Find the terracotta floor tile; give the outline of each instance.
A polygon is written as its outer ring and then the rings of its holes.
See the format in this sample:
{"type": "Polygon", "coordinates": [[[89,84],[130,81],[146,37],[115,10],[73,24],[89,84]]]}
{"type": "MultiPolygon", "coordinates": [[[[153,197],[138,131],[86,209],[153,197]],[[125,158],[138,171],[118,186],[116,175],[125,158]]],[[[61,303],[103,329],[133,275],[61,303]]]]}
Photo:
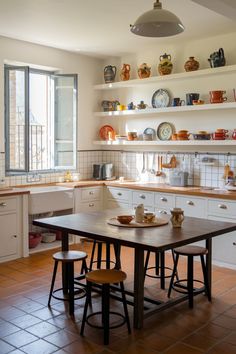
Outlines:
{"type": "Polygon", "coordinates": [[[21,304],[17,305],[17,308],[28,313],[31,313],[38,310],[43,308],[44,306],[41,304],[37,302],[30,300],[21,304]]]}
{"type": "Polygon", "coordinates": [[[50,354],[55,352],[58,348],[50,343],[47,342],[41,339],[34,342],[24,346],[20,349],[22,349],[24,353],[31,354],[50,354]]]}
{"type": "Polygon", "coordinates": [[[151,349],[145,345],[139,342],[136,343],[133,343],[126,348],[122,348],[119,352],[121,354],[148,354],[154,354],[161,353],[155,350],[151,349]]]}
{"type": "Polygon", "coordinates": [[[236,328],[235,331],[230,334],[229,336],[225,337],[223,341],[229,344],[231,344],[235,346],[236,346],[236,328]]]}
{"type": "Polygon", "coordinates": [[[45,340],[61,348],[66,346],[72,343],[78,339],[78,335],[75,335],[65,330],[61,330],[48,336],[44,337],[44,341],[45,340]]]}
{"type": "Polygon", "coordinates": [[[234,330],[236,329],[236,318],[228,317],[230,316],[220,315],[212,321],[214,323],[225,328],[231,329],[234,330]]]}
{"type": "Polygon", "coordinates": [[[43,320],[47,320],[56,316],[60,315],[60,312],[57,311],[53,309],[49,309],[48,307],[43,307],[45,308],[32,312],[32,316],[33,315],[43,320]]]}
{"type": "Polygon", "coordinates": [[[210,350],[207,354],[236,354],[236,346],[226,343],[223,342],[218,344],[210,350]]]}
{"type": "Polygon", "coordinates": [[[43,321],[39,323],[32,326],[28,328],[27,329],[28,332],[38,337],[42,338],[47,336],[58,331],[59,329],[59,328],[47,322],[43,321]]]}
{"type": "Polygon", "coordinates": [[[10,354],[23,354],[24,352],[18,349],[11,351],[10,354]]]}
{"type": "Polygon", "coordinates": [[[27,329],[25,328],[30,327],[42,321],[38,318],[28,314],[23,315],[25,316],[21,316],[11,320],[10,322],[15,325],[21,328],[22,329],[27,329]]]}
{"type": "Polygon", "coordinates": [[[9,344],[4,341],[0,340],[0,353],[2,354],[6,354],[11,352],[15,349],[14,348],[13,346],[9,344]]]}
{"type": "Polygon", "coordinates": [[[21,316],[25,314],[25,312],[21,310],[16,308],[17,307],[9,307],[11,306],[7,307],[2,309],[0,309],[0,317],[5,320],[10,320],[21,316]]]}
{"type": "Polygon", "coordinates": [[[98,345],[90,342],[87,340],[83,338],[80,338],[80,339],[63,348],[67,353],[74,354],[96,354],[104,350],[103,346],[98,345]]]}
{"type": "Polygon", "coordinates": [[[21,331],[12,334],[8,336],[4,337],[4,341],[18,348],[20,348],[20,347],[33,342],[34,341],[38,339],[37,337],[23,330],[19,330],[21,331]]]}
{"type": "Polygon", "coordinates": [[[206,325],[202,327],[196,332],[195,333],[199,334],[208,338],[210,337],[211,338],[217,339],[219,340],[225,337],[229,334],[229,330],[223,327],[217,325],[211,322],[206,325]]]}
{"type": "Polygon", "coordinates": [[[4,337],[16,332],[20,330],[20,328],[8,322],[4,321],[0,324],[0,338],[4,338],[4,337]]]}
{"type": "Polygon", "coordinates": [[[200,349],[206,351],[208,350],[219,341],[218,339],[211,337],[207,337],[202,335],[197,332],[192,334],[186,338],[181,341],[186,344],[198,348],[196,349],[200,349]]]}
{"type": "Polygon", "coordinates": [[[169,349],[165,351],[165,354],[196,354],[205,353],[205,351],[200,350],[196,349],[184,344],[185,343],[178,343],[169,349]]]}

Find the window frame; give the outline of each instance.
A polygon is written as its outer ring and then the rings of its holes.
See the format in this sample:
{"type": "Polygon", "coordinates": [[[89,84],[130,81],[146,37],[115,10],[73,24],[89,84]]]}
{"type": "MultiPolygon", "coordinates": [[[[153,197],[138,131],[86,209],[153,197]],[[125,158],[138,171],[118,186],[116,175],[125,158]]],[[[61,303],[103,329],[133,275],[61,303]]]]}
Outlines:
{"type": "MultiPolygon", "coordinates": [[[[40,69],[32,68],[28,66],[24,66],[12,65],[4,64],[4,121],[5,125],[4,129],[5,137],[5,171],[6,175],[16,175],[35,174],[36,172],[45,173],[49,173],[63,171],[70,169],[71,170],[76,170],[77,166],[77,161],[76,157],[77,151],[77,141],[78,135],[77,131],[78,115],[78,74],[60,74],[56,72],[52,71],[48,71],[40,69]],[[50,169],[38,170],[29,170],[29,134],[30,124],[29,120],[30,114],[30,87],[29,83],[30,79],[30,73],[35,73],[45,75],[47,75],[52,78],[57,77],[74,77],[74,85],[75,99],[72,103],[76,106],[74,107],[75,117],[75,128],[73,136],[73,156],[74,166],[61,166],[55,167],[55,160],[55,156],[53,156],[53,163],[54,167],[50,169]],[[24,89],[25,99],[25,137],[24,141],[25,151],[24,158],[25,160],[24,169],[14,169],[10,168],[10,143],[9,134],[10,122],[9,117],[10,111],[10,107],[9,82],[10,84],[9,76],[10,70],[20,70],[24,71],[25,75],[25,85],[24,89]]],[[[55,123],[55,118],[56,111],[54,106],[54,116],[53,118],[55,123]]],[[[55,150],[55,137],[53,143],[55,150]]],[[[55,124],[54,125],[54,137],[55,135],[55,124]]],[[[52,159],[52,155],[50,158],[52,159]]],[[[55,85],[54,88],[55,91],[55,85]]],[[[55,100],[54,103],[55,106],[55,100]]]]}

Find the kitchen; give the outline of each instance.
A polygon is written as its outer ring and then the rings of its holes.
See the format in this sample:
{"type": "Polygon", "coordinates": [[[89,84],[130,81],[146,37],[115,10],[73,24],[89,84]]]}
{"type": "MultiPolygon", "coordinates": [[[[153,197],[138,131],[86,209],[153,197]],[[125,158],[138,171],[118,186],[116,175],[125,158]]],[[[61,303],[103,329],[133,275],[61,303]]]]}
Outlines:
{"type": "MultiPolygon", "coordinates": [[[[234,19],[235,5],[226,0],[223,8],[210,9],[199,5],[200,1],[181,1],[181,9],[171,1],[166,0],[162,5],[178,15],[186,27],[186,31],[172,38],[142,38],[129,32],[129,24],[142,13],[152,8],[153,0],[146,4],[141,1],[130,1],[127,9],[113,8],[104,1],[98,10],[104,23],[108,22],[109,26],[116,25],[123,37],[107,38],[107,30],[101,23],[101,33],[88,32],[86,40],[77,41],[75,34],[69,42],[68,21],[60,22],[66,4],[62,1],[47,2],[49,14],[54,18],[52,4],[56,2],[59,13],[52,25],[49,18],[44,19],[46,8],[30,7],[26,0],[23,16],[17,16],[16,0],[1,5],[3,18],[0,41],[1,49],[1,117],[0,172],[3,204],[8,197],[11,205],[3,216],[8,215],[6,241],[9,234],[18,236],[17,242],[13,239],[11,246],[4,244],[1,251],[2,301],[2,313],[0,326],[4,334],[1,338],[4,353],[18,351],[36,353],[29,344],[39,341],[48,347],[48,352],[55,352],[61,348],[66,352],[75,352],[72,343],[85,347],[86,340],[74,337],[60,345],[35,336],[18,345],[11,336],[19,331],[19,339],[30,332],[15,324],[18,317],[29,315],[37,322],[38,317],[24,310],[29,306],[40,307],[39,303],[48,294],[52,269],[52,249],[39,254],[36,247],[29,250],[28,231],[33,232],[29,201],[34,195],[40,197],[40,192],[28,194],[29,188],[37,184],[65,186],[64,180],[74,179],[66,185],[73,188],[70,203],[64,209],[75,212],[116,208],[117,206],[131,209],[141,202],[150,211],[168,213],[175,207],[184,209],[185,216],[195,216],[206,219],[235,222],[235,193],[222,189],[235,172],[235,144],[233,140],[235,100],[235,67],[236,61],[234,43],[236,29],[234,19]],[[28,66],[38,70],[78,75],[78,114],[76,123],[76,168],[52,169],[46,173],[39,168],[29,173],[9,173],[6,157],[4,129],[4,66],[28,66]],[[159,135],[164,122],[168,123],[167,129],[173,128],[172,135],[185,129],[188,133],[197,134],[201,131],[217,135],[217,129],[229,130],[222,139],[194,140],[192,135],[187,140],[162,140],[159,135]],[[112,163],[117,181],[94,181],[93,176],[93,164],[112,163]],[[174,155],[177,161],[177,179],[179,171],[187,173],[187,186],[169,186],[170,180],[174,178],[172,169],[163,167],[169,164],[174,155]],[[29,273],[32,267],[36,276],[41,268],[43,284],[41,300],[37,302],[27,281],[37,282],[29,273]],[[119,101],[121,107],[130,104],[139,105],[141,101],[148,105],[145,109],[105,111],[102,101],[119,101]],[[179,97],[186,101],[186,93],[199,93],[204,104],[194,105],[171,106],[173,99],[179,97]],[[159,57],[165,54],[171,55],[172,74],[161,76],[158,72],[159,57]],[[218,68],[211,68],[208,60],[212,52],[218,52],[221,47],[224,51],[226,65],[218,68]],[[151,99],[163,89],[171,97],[168,107],[153,107],[151,99]],[[209,92],[215,90],[226,91],[227,102],[211,104],[209,92]],[[115,82],[106,84],[104,78],[104,68],[110,65],[117,67],[115,82]],[[185,72],[184,65],[191,55],[201,64],[197,71],[185,72]],[[111,126],[118,136],[114,141],[108,134],[103,141],[99,133],[104,126],[111,126]],[[140,79],[137,71],[144,62],[151,68],[150,78],[140,79]],[[130,65],[130,80],[120,82],[120,72],[125,62],[130,65]],[[155,137],[145,141],[142,136],[147,128],[155,130],[155,137]],[[126,140],[129,132],[137,133],[138,140],[126,140]],[[96,50],[96,46],[87,47],[88,41],[100,43],[102,48],[96,50]],[[202,20],[201,29],[194,18],[196,12],[202,20]],[[19,279],[24,279],[24,288],[16,287],[19,279]],[[7,317],[16,308],[24,312],[7,317]],[[15,34],[7,26],[7,22],[15,25],[15,34]],[[105,21],[103,17],[107,10],[111,14],[105,21]],[[13,294],[19,291],[22,302],[13,294]],[[18,35],[17,28],[21,28],[22,33],[18,35]],[[27,292],[33,298],[22,295],[27,292]],[[28,16],[23,27],[24,16],[28,16]],[[28,257],[30,251],[36,255],[28,257]],[[36,19],[34,10],[39,11],[36,19]],[[58,28],[62,29],[58,38],[58,28]],[[48,272],[46,264],[51,264],[48,272]],[[45,28],[41,27],[45,20],[45,28]]],[[[165,338],[169,345],[157,342],[150,347],[150,352],[210,352],[227,350],[228,354],[235,352],[235,343],[232,339],[235,329],[235,302],[233,298],[235,290],[235,237],[233,232],[224,236],[216,237],[213,243],[213,263],[217,266],[213,272],[213,293],[212,314],[203,319],[197,311],[208,305],[206,300],[199,301],[193,311],[199,321],[198,326],[189,332],[184,327],[181,336],[173,340],[171,333],[165,338]],[[221,340],[217,341],[212,333],[205,347],[201,347],[193,338],[205,338],[199,331],[204,322],[210,328],[223,332],[221,340]]],[[[116,352],[116,345],[126,352],[145,352],[146,341],[140,337],[136,344],[132,333],[132,338],[127,338],[124,343],[114,340],[109,350],[116,352]]],[[[180,318],[188,320],[192,316],[183,302],[179,318],[174,309],[162,313],[167,328],[170,324],[167,317],[175,314],[177,323],[181,322],[180,318]]],[[[61,212],[61,208],[49,207],[49,202],[59,195],[52,189],[48,194],[47,208],[34,213],[61,212]]],[[[80,349],[85,352],[103,352],[101,342],[90,344],[94,348],[80,349]]],[[[132,270],[132,254],[128,250],[129,256],[123,267],[132,270]]],[[[71,236],[72,247],[80,247],[79,238],[71,236]]],[[[56,244],[41,242],[40,246],[55,247],[61,245],[59,239],[56,244]]],[[[52,317],[42,318],[43,325],[52,325],[52,317]]],[[[70,17],[76,24],[78,12],[70,10],[70,17]]],[[[62,305],[58,302],[59,316],[63,316],[62,305]]],[[[84,14],[92,4],[82,5],[84,14]]],[[[146,337],[152,336],[149,322],[146,337]]],[[[89,245],[84,242],[83,246],[89,253],[89,245]]],[[[77,320],[82,320],[81,308],[77,320]]],[[[67,319],[67,324],[71,328],[71,323],[67,319]]],[[[157,324],[156,333],[161,328],[157,324]]],[[[124,327],[122,334],[127,335],[124,327]]],[[[40,293],[40,285],[36,285],[40,293]]],[[[145,328],[141,332],[145,335],[145,328]]]]}

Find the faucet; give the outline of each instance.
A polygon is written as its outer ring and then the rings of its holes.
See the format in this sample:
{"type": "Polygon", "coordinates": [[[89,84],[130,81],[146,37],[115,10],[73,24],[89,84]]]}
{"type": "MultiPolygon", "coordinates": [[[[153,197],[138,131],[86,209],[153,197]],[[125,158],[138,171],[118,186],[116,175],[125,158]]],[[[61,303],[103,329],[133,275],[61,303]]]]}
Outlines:
{"type": "Polygon", "coordinates": [[[37,182],[41,181],[41,177],[42,178],[40,174],[36,173],[32,173],[34,174],[27,174],[27,183],[37,182]]]}

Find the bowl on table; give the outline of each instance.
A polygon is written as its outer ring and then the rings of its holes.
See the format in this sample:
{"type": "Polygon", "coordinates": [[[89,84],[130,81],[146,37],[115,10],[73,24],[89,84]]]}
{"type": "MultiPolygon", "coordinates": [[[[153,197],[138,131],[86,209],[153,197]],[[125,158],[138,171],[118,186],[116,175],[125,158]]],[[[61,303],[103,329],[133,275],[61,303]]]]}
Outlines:
{"type": "Polygon", "coordinates": [[[118,218],[117,219],[119,223],[124,224],[130,224],[130,223],[134,218],[134,216],[130,215],[121,215],[116,217],[118,218]]]}

